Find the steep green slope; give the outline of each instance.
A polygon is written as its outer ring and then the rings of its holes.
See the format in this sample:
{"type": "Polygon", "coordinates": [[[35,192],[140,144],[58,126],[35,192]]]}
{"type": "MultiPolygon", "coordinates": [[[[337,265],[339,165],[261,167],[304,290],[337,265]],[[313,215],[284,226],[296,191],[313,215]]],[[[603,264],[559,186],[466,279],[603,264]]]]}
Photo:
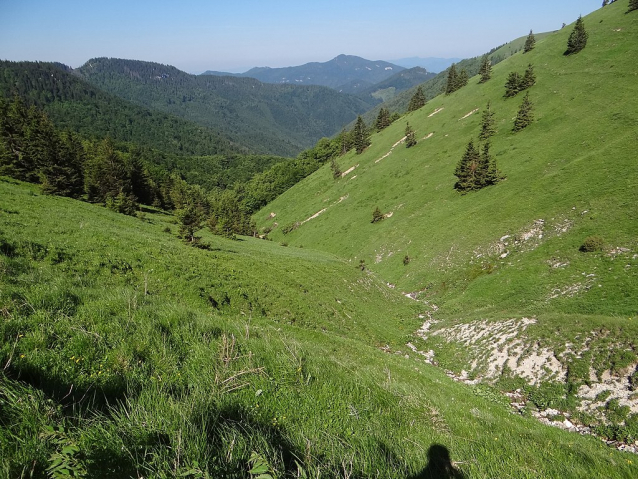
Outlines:
{"type": "MultiPolygon", "coordinates": [[[[367,112],[363,117],[367,124],[371,124],[381,108],[387,108],[392,112],[398,112],[402,113],[406,111],[408,107],[410,99],[414,94],[418,85],[394,96],[367,112]]],[[[508,58],[512,55],[522,50],[527,36],[523,36],[511,41],[487,53],[488,57],[493,65],[494,65],[508,58]]],[[[447,69],[434,77],[426,81],[421,86],[427,98],[430,99],[444,92],[448,74],[447,69]]],[[[479,70],[481,62],[481,57],[473,57],[475,58],[463,59],[456,64],[457,71],[465,69],[470,76],[476,75],[479,70]]],[[[549,33],[540,33],[535,35],[536,41],[540,43],[549,33]]]]}
{"type": "Polygon", "coordinates": [[[248,469],[260,466],[277,477],[425,477],[439,466],[453,467],[449,456],[467,477],[631,477],[637,473],[632,456],[609,449],[594,438],[574,436],[513,414],[492,389],[455,384],[440,371],[400,351],[408,333],[418,325],[422,307],[386,287],[373,274],[354,268],[331,255],[248,238],[235,242],[206,236],[207,250],[192,248],[162,231],[170,218],[157,214],[144,222],[73,200],[38,195],[34,187],[0,180],[0,315],[0,407],[0,477],[45,477],[47,468],[63,474],[92,477],[249,477],[248,469]]]}
{"type": "Polygon", "coordinates": [[[311,85],[307,86],[266,84],[250,78],[220,77],[209,75],[190,75],[170,66],[147,62],[116,59],[99,58],[90,60],[75,72],[101,89],[143,106],[175,115],[227,134],[237,142],[256,152],[293,156],[305,148],[311,147],[320,138],[333,135],[349,122],[368,109],[370,105],[355,96],[341,94],[329,88],[311,85]]]}
{"type": "MultiPolygon", "coordinates": [[[[494,67],[492,79],[481,85],[475,76],[467,86],[449,96],[440,96],[373,137],[371,146],[359,157],[352,152],[340,159],[339,168],[348,174],[335,182],[327,165],[254,216],[261,227],[273,228],[271,239],[332,252],[356,264],[362,261],[383,279],[438,306],[438,337],[429,330],[424,350],[436,349],[441,361],[458,371],[469,368],[493,377],[510,368],[523,375],[522,361],[533,353],[548,360],[532,375],[570,381],[574,391],[611,371],[621,385],[624,404],[636,413],[637,399],[629,378],[636,369],[636,298],[638,294],[638,204],[636,148],[638,137],[638,43],[638,24],[635,13],[625,14],[626,2],[617,2],[584,18],[590,41],[578,55],[563,56],[571,26],[544,38],[530,54],[518,53],[494,67]],[[477,141],[483,112],[489,100],[496,115],[497,134],[493,137],[491,151],[506,179],[497,185],[463,195],[454,190],[454,171],[470,139],[477,141]],[[469,348],[473,340],[455,324],[486,318],[493,321],[516,317],[510,339],[526,332],[511,363],[505,367],[510,342],[494,337],[492,343],[469,348]],[[534,123],[518,133],[512,133],[513,121],[525,93],[504,99],[505,81],[512,70],[522,74],[531,62],[537,75],[537,83],[528,90],[534,106],[534,123]],[[596,235],[604,239],[604,250],[588,254],[578,251],[587,237],[596,235]],[[401,142],[407,121],[417,132],[418,144],[408,150],[401,142]],[[371,224],[373,210],[378,206],[387,217],[379,223],[371,224]],[[459,344],[459,349],[444,345],[444,337],[459,344]],[[523,318],[533,319],[529,328],[523,318]]],[[[480,333],[492,337],[487,326],[480,333]]]]}
{"type": "Polygon", "coordinates": [[[175,154],[192,154],[203,155],[247,152],[246,148],[231,142],[229,138],[211,129],[178,117],[148,110],[100,90],[70,73],[65,65],[39,62],[17,62],[1,61],[0,66],[0,95],[8,98],[16,94],[22,96],[27,102],[43,109],[58,128],[75,131],[88,138],[103,138],[107,136],[121,142],[130,142],[175,154]]]}

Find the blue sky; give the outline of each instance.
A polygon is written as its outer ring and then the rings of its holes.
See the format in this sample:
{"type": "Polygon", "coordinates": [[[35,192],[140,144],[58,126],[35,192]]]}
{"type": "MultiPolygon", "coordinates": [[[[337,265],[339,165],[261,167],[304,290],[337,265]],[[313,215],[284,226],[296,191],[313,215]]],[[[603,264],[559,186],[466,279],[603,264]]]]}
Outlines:
{"type": "Polygon", "coordinates": [[[473,57],[526,33],[555,30],[600,7],[602,0],[546,0],[418,1],[278,0],[183,0],[179,1],[103,0],[0,0],[0,60],[58,61],[76,68],[91,58],[103,56],[153,61],[173,65],[187,72],[198,73],[209,70],[240,72],[255,66],[275,67],[297,65],[312,61],[326,61],[342,53],[361,56],[371,60],[389,60],[415,56],[426,57],[473,57]]]}

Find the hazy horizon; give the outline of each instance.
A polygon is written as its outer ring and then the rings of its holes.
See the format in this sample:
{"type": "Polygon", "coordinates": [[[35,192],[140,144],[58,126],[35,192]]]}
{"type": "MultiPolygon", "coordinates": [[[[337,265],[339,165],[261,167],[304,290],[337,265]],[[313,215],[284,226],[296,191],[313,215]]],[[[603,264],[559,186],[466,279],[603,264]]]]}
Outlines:
{"type": "Polygon", "coordinates": [[[408,0],[397,6],[376,0],[339,2],[335,0],[320,0],[309,4],[284,0],[265,2],[249,0],[240,3],[193,0],[176,3],[161,0],[155,3],[114,1],[90,6],[77,0],[5,2],[0,3],[4,24],[0,34],[0,58],[15,61],[57,61],[75,68],[96,57],[124,58],[169,64],[193,74],[209,70],[240,73],[254,67],[281,67],[328,61],[340,54],[356,55],[371,60],[391,60],[414,57],[466,58],[483,54],[492,48],[527,34],[531,29],[537,33],[559,29],[563,22],[568,24],[602,6],[599,0],[553,2],[548,0],[503,3],[495,1],[450,3],[408,0]]]}

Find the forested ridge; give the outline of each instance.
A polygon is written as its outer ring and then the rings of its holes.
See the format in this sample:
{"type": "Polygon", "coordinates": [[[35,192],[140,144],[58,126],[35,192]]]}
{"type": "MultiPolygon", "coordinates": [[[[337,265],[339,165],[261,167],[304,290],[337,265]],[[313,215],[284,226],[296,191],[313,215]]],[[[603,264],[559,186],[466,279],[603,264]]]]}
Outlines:
{"type": "Polygon", "coordinates": [[[266,84],[252,78],[222,77],[207,75],[190,75],[173,67],[150,62],[104,58],[96,58],[77,69],[75,73],[99,88],[142,106],[178,116],[224,133],[240,144],[255,152],[294,156],[304,149],[313,146],[320,138],[334,135],[341,128],[369,108],[370,104],[359,98],[343,94],[326,87],[311,85],[266,84]]]}
{"type": "Polygon", "coordinates": [[[88,138],[103,138],[107,136],[122,142],[132,142],[142,146],[152,147],[169,153],[199,155],[248,152],[249,150],[212,129],[178,117],[140,107],[101,90],[73,74],[61,64],[38,62],[17,62],[1,61],[0,66],[0,96],[10,97],[18,94],[27,102],[43,109],[58,128],[75,131],[88,138]]]}

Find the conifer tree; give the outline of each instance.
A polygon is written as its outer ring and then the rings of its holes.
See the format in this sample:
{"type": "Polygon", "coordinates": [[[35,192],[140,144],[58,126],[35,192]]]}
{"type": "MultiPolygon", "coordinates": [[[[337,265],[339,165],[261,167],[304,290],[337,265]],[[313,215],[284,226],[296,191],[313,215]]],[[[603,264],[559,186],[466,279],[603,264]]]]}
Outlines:
{"type": "Polygon", "coordinates": [[[479,71],[480,79],[479,83],[484,83],[488,81],[491,77],[492,68],[491,66],[491,62],[487,55],[483,56],[481,65],[479,71]]]}
{"type": "Polygon", "coordinates": [[[455,91],[467,85],[469,80],[469,76],[466,70],[462,69],[458,75],[456,84],[455,91]]]}
{"type": "Polygon", "coordinates": [[[533,105],[529,97],[529,92],[527,92],[517,114],[514,124],[513,131],[516,132],[521,130],[528,126],[533,120],[533,105]]]}
{"type": "Polygon", "coordinates": [[[573,30],[568,38],[567,49],[564,54],[567,55],[574,54],[579,52],[585,48],[588,38],[588,34],[585,29],[584,23],[581,16],[579,16],[576,22],[573,30]]]}
{"type": "Polygon", "coordinates": [[[417,144],[417,142],[415,132],[410,126],[408,122],[406,125],[405,133],[406,141],[405,139],[406,148],[409,148],[417,144]]]}
{"type": "Polygon", "coordinates": [[[530,32],[526,40],[524,47],[523,52],[526,53],[530,52],[535,46],[535,37],[531,29],[530,32]]]}
{"type": "Polygon", "coordinates": [[[380,110],[375,123],[375,128],[377,131],[381,131],[391,124],[389,110],[383,106],[380,110]]]}
{"type": "Polygon", "coordinates": [[[524,90],[534,85],[536,81],[536,77],[533,68],[532,64],[529,64],[520,82],[520,91],[524,90]]]}
{"type": "Polygon", "coordinates": [[[177,210],[175,214],[179,224],[178,232],[178,236],[182,238],[187,242],[192,243],[196,242],[196,238],[195,233],[200,229],[201,229],[204,218],[202,211],[193,204],[187,204],[184,208],[177,210]]]}
{"type": "Polygon", "coordinates": [[[496,162],[494,158],[490,153],[491,144],[488,140],[483,146],[477,170],[478,170],[477,179],[477,186],[481,188],[495,184],[502,179],[501,175],[496,166],[496,162]]]}
{"type": "Polygon", "coordinates": [[[384,214],[381,211],[378,206],[377,206],[373,212],[372,216],[372,220],[371,223],[377,223],[381,221],[385,218],[384,214]]]}
{"type": "Polygon", "coordinates": [[[355,149],[357,154],[361,154],[370,144],[369,134],[366,126],[361,116],[358,116],[353,132],[354,142],[355,149]]]}
{"type": "Polygon", "coordinates": [[[342,174],[341,170],[336,162],[335,158],[331,158],[331,169],[333,177],[335,180],[340,178],[342,174]]]}
{"type": "Polygon", "coordinates": [[[508,98],[515,96],[520,91],[521,83],[521,77],[519,73],[515,72],[510,72],[507,80],[505,86],[506,91],[504,96],[508,98]]]}
{"type": "Polygon", "coordinates": [[[479,139],[484,141],[487,140],[496,133],[495,126],[494,112],[491,109],[491,103],[489,100],[486,107],[482,115],[481,128],[481,132],[479,136],[479,139]]]}
{"type": "Polygon", "coordinates": [[[629,2],[628,9],[626,13],[628,13],[635,10],[638,10],[638,0],[630,0],[629,2]]]}
{"type": "Polygon", "coordinates": [[[408,112],[416,111],[417,110],[425,105],[427,100],[421,86],[418,86],[417,90],[411,99],[408,108],[408,112]]]}
{"type": "Polygon", "coordinates": [[[454,62],[450,67],[448,71],[447,81],[446,86],[445,93],[448,95],[454,92],[456,88],[458,81],[458,76],[454,62]]]}
{"type": "Polygon", "coordinates": [[[466,150],[463,156],[457,165],[454,174],[458,179],[454,187],[456,189],[462,192],[466,192],[477,188],[476,179],[478,166],[480,159],[480,154],[478,150],[474,145],[473,139],[471,139],[466,148],[466,150]]]}

